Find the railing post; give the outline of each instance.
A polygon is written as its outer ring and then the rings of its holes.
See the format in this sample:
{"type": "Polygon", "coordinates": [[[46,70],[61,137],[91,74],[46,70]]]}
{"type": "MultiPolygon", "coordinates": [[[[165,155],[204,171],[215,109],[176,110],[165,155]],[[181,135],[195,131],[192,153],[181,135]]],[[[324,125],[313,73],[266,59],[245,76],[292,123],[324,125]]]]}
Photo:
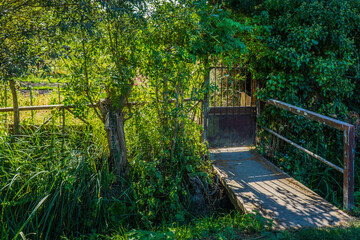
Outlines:
{"type": "Polygon", "coordinates": [[[355,144],[355,133],[354,126],[348,126],[344,131],[344,164],[343,187],[343,204],[345,208],[346,209],[350,211],[351,211],[354,206],[354,166],[355,144]]]}
{"type": "MultiPolygon", "coordinates": [[[[260,143],[259,130],[260,132],[261,127],[258,122],[261,117],[262,113],[264,109],[265,102],[257,98],[257,95],[255,100],[256,106],[256,140],[256,145],[259,145],[260,143]]],[[[258,81],[256,85],[256,90],[254,91],[253,98],[255,98],[255,94],[258,89],[260,89],[260,86],[258,81]]]]}
{"type": "Polygon", "coordinates": [[[210,72],[212,70],[209,70],[209,71],[204,77],[204,82],[206,87],[206,91],[204,96],[203,107],[203,129],[202,140],[203,142],[207,141],[207,132],[208,124],[207,119],[208,121],[209,102],[209,90],[210,76],[210,72]]]}

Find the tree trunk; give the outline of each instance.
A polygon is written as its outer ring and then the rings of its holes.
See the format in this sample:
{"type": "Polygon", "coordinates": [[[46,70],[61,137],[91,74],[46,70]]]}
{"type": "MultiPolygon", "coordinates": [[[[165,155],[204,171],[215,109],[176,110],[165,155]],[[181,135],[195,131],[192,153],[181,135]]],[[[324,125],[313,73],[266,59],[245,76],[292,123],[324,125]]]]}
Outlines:
{"type": "Polygon", "coordinates": [[[105,129],[107,133],[107,138],[110,151],[111,167],[115,176],[123,178],[127,178],[129,174],[129,168],[127,158],[127,151],[125,138],[124,125],[125,120],[124,115],[121,109],[113,109],[110,101],[106,100],[100,103],[101,112],[105,121],[105,129]]]}
{"type": "Polygon", "coordinates": [[[14,134],[17,135],[19,134],[20,122],[20,116],[18,102],[17,94],[15,85],[15,81],[11,79],[10,78],[9,83],[12,95],[13,103],[14,122],[14,134]]]}

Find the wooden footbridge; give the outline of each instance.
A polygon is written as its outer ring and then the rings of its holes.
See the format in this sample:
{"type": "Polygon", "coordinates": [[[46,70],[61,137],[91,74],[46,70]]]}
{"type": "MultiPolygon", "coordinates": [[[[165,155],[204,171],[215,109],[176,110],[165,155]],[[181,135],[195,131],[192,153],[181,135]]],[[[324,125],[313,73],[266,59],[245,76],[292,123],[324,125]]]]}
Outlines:
{"type": "Polygon", "coordinates": [[[302,147],[294,142],[267,128],[261,128],[342,173],[343,177],[343,202],[345,210],[351,210],[354,205],[354,181],[353,177],[354,161],[354,126],[350,124],[275,100],[269,100],[261,104],[252,97],[257,84],[249,76],[241,81],[234,79],[242,69],[236,69],[230,70],[225,67],[212,68],[206,81],[213,90],[205,97],[204,104],[203,122],[204,126],[204,139],[208,141],[213,168],[220,179],[235,207],[247,213],[256,211],[265,217],[273,220],[275,229],[311,227],[325,227],[335,225],[346,225],[354,219],[331,204],[302,184],[285,173],[268,161],[255,151],[256,141],[256,132],[260,129],[255,120],[261,113],[262,104],[268,104],[321,123],[342,131],[344,135],[343,169],[320,156],[302,147]]]}

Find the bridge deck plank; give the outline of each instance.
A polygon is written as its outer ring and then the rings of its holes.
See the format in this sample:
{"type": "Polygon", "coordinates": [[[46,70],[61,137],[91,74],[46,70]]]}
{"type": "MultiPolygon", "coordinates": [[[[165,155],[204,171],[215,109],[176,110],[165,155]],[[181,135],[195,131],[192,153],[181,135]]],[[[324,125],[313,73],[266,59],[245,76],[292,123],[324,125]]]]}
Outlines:
{"type": "Polygon", "coordinates": [[[263,216],[273,220],[274,224],[274,229],[281,229],[311,227],[325,227],[337,225],[345,226],[354,219],[328,202],[305,186],[289,176],[254,151],[247,147],[240,147],[238,148],[232,148],[210,149],[210,156],[214,169],[220,178],[232,200],[236,207],[248,213],[256,210],[263,216]]]}

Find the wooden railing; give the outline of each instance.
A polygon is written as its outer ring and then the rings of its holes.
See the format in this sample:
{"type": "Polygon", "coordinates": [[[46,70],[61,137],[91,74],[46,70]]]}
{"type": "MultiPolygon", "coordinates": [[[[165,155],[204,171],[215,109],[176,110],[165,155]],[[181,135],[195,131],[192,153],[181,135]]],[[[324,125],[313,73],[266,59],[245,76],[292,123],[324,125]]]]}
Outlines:
{"type": "Polygon", "coordinates": [[[355,130],[354,125],[325,116],[317,113],[282,102],[274,99],[269,99],[266,103],[304,117],[331,127],[341,131],[343,131],[344,138],[343,143],[344,147],[343,154],[343,168],[339,167],[318,155],[304,148],[290,140],[271,130],[267,128],[261,127],[266,131],[283,140],[302,151],[317,159],[338,171],[343,174],[343,204],[345,209],[350,210],[354,207],[354,172],[355,138],[355,130]]]}
{"type": "MultiPolygon", "coordinates": [[[[21,111],[25,111],[42,110],[63,109],[69,109],[77,107],[74,105],[69,105],[59,104],[57,105],[48,105],[28,106],[23,106],[18,108],[20,112],[21,111]]],[[[0,113],[3,112],[13,112],[15,108],[11,107],[6,107],[4,108],[0,108],[0,113]]],[[[133,106],[138,105],[142,105],[148,103],[146,102],[128,102],[127,105],[133,106]]],[[[196,99],[186,98],[182,100],[185,102],[196,101],[200,101],[196,99]]],[[[98,104],[89,104],[86,106],[91,107],[97,107],[100,105],[98,104]]],[[[176,102],[176,99],[170,99],[166,102],[172,103],[176,102]]]]}
{"type": "MultiPolygon", "coordinates": [[[[56,105],[46,105],[30,106],[26,106],[18,107],[17,110],[18,112],[23,111],[28,111],[51,110],[55,109],[61,111],[62,109],[62,117],[63,127],[65,127],[65,110],[69,111],[72,115],[73,113],[72,109],[78,107],[75,105],[70,105],[58,104],[56,105]]],[[[188,112],[192,111],[202,100],[190,98],[186,98],[181,101],[188,102],[195,102],[195,104],[191,106],[190,110],[188,110],[188,112]]],[[[131,106],[140,106],[145,104],[149,102],[129,102],[125,104],[130,107],[131,106]]],[[[14,112],[14,108],[12,107],[6,107],[4,108],[0,108],[0,113],[13,112],[14,112]]],[[[98,108],[99,106],[99,101],[98,103],[92,104],[88,104],[85,106],[92,108],[98,108]]],[[[76,117],[85,123],[89,124],[85,119],[79,116],[76,117]]],[[[169,103],[174,103],[178,100],[174,99],[170,99],[166,101],[169,103]]],[[[52,115],[50,118],[43,123],[43,125],[47,123],[50,119],[51,121],[52,115]]],[[[20,120],[20,115],[19,118],[20,120]]]]}
{"type": "MultiPolygon", "coordinates": [[[[40,110],[44,110],[61,109],[67,109],[74,108],[74,106],[70,105],[66,105],[60,104],[58,105],[47,105],[31,106],[27,106],[19,107],[19,111],[27,111],[40,110]]],[[[12,112],[15,110],[11,107],[7,107],[5,108],[0,108],[0,113],[3,112],[12,112]]],[[[90,105],[96,107],[98,106],[96,105],[90,105]]]]}

